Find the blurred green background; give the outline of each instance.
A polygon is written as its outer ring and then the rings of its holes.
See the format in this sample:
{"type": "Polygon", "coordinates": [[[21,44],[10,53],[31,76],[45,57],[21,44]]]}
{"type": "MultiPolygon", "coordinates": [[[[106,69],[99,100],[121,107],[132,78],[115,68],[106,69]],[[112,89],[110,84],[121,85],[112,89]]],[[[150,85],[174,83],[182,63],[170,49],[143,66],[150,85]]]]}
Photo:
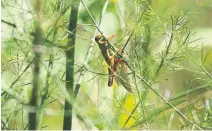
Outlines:
{"type": "MultiPolygon", "coordinates": [[[[100,28],[106,37],[113,35],[116,37],[112,40],[119,49],[126,42],[127,38],[121,39],[125,34],[130,32],[137,23],[139,23],[134,36],[127,46],[126,51],[129,55],[129,59],[134,63],[136,70],[140,64],[141,66],[139,73],[142,76],[163,96],[168,99],[190,120],[194,122],[193,124],[189,123],[171,108],[152,91],[146,92],[147,88],[143,82],[137,84],[139,90],[132,94],[128,93],[122,86],[115,83],[111,88],[107,86],[108,75],[96,75],[95,73],[107,74],[107,66],[102,57],[97,44],[94,45],[87,67],[88,70],[83,77],[82,84],[75,103],[73,121],[72,129],[102,129],[109,130],[122,128],[130,114],[139,102],[139,105],[124,128],[137,129],[173,129],[177,130],[182,129],[198,129],[195,124],[199,125],[203,129],[212,129],[212,30],[212,0],[206,0],[110,0],[103,18],[100,28]],[[160,62],[163,57],[162,53],[166,49],[169,39],[171,16],[179,15],[186,14],[184,18],[187,26],[175,35],[173,45],[163,67],[158,75],[154,73],[158,67],[160,62]],[[134,44],[140,36],[144,42],[137,42],[143,50],[137,50],[138,56],[136,59],[134,51],[136,50],[134,44]],[[189,31],[192,32],[186,46],[178,47],[189,31]],[[139,17],[145,9],[143,6],[144,3],[148,5],[148,9],[139,21],[139,17]],[[168,59],[179,49],[179,54],[173,61],[168,59]],[[145,92],[147,93],[144,100],[140,101],[141,96],[145,96],[145,92]],[[131,128],[133,124],[137,124],[136,126],[131,128]],[[150,44],[146,48],[145,45],[150,44]]],[[[22,130],[27,127],[28,123],[27,115],[30,110],[27,106],[32,91],[33,66],[31,63],[34,54],[32,50],[33,33],[35,28],[36,13],[34,9],[34,1],[24,0],[1,0],[1,28],[1,38],[2,42],[1,47],[1,82],[2,92],[8,92],[2,95],[1,100],[1,111],[2,129],[8,129],[13,130],[17,129],[22,130]]],[[[41,81],[40,86],[40,95],[45,89],[47,70],[51,72],[49,83],[48,99],[46,99],[46,110],[44,114],[42,124],[43,130],[51,130],[49,129],[61,130],[63,125],[63,120],[65,85],[65,51],[57,46],[65,46],[68,40],[68,32],[67,28],[70,15],[71,6],[75,1],[63,0],[44,0],[42,4],[41,25],[43,38],[41,71],[39,75],[41,81]],[[49,69],[49,56],[54,55],[53,62],[53,67],[49,69]]],[[[91,42],[95,29],[91,19],[84,7],[80,3],[78,18],[77,33],[75,49],[75,73],[74,78],[76,83],[85,60],[86,55],[91,42]]],[[[105,0],[83,0],[86,5],[97,22],[104,5],[105,0]]],[[[136,79],[131,76],[132,82],[136,79]]]]}

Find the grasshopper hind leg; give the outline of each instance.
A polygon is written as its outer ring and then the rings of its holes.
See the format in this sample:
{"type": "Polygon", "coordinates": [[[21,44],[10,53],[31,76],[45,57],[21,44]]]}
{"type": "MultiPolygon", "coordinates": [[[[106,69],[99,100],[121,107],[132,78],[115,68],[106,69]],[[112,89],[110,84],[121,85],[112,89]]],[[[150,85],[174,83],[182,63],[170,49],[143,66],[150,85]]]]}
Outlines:
{"type": "Polygon", "coordinates": [[[108,85],[110,88],[113,84],[114,76],[113,75],[113,71],[109,68],[108,67],[109,76],[108,81],[108,85]]]}

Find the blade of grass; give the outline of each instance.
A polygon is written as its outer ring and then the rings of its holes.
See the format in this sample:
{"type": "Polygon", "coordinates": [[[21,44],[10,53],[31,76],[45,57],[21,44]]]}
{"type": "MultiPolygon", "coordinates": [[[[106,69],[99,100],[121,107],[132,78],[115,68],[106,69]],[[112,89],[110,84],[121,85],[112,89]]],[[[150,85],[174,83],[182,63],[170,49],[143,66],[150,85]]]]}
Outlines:
{"type": "Polygon", "coordinates": [[[68,40],[67,47],[70,49],[66,50],[66,90],[70,96],[70,98],[65,98],[64,116],[63,121],[63,130],[71,130],[72,128],[72,115],[73,103],[66,99],[71,99],[72,97],[74,98],[73,94],[74,88],[74,66],[75,48],[75,43],[77,23],[77,18],[79,9],[80,1],[72,1],[70,16],[69,21],[69,25],[68,30],[71,32],[73,32],[73,34],[69,34],[68,36],[68,40]],[[69,48],[70,47],[72,48],[69,48]]]}
{"type": "MultiPolygon", "coordinates": [[[[40,71],[41,54],[42,52],[42,32],[40,20],[41,18],[41,2],[40,0],[36,0],[35,6],[36,14],[37,12],[36,18],[37,16],[35,23],[35,32],[33,44],[33,49],[35,57],[34,58],[34,62],[33,79],[33,86],[31,94],[30,105],[36,108],[38,105],[38,94],[40,83],[39,79],[40,71]]],[[[35,112],[30,112],[28,118],[29,116],[29,130],[36,130],[37,128],[37,111],[35,112]]]]}

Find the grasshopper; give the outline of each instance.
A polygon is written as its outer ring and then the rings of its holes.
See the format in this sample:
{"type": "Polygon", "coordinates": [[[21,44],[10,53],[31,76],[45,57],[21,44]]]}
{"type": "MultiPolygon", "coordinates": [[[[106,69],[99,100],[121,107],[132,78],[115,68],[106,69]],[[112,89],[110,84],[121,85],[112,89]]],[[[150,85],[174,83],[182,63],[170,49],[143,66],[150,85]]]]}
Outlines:
{"type": "Polygon", "coordinates": [[[117,51],[114,47],[105,37],[106,36],[101,35],[97,35],[95,38],[96,43],[97,42],[103,56],[105,60],[108,65],[108,74],[109,72],[108,85],[109,87],[113,85],[113,81],[115,77],[115,79],[118,84],[121,83],[125,88],[127,90],[130,92],[134,92],[132,90],[131,84],[129,83],[129,79],[127,74],[126,73],[126,66],[124,65],[128,64],[121,54],[117,51]]]}

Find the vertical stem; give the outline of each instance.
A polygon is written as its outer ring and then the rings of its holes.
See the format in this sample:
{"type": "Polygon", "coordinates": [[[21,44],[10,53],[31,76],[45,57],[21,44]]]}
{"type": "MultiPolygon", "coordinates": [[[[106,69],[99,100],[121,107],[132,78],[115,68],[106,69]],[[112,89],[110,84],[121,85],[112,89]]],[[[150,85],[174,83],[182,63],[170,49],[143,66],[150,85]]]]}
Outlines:
{"type": "Polygon", "coordinates": [[[75,42],[76,34],[77,20],[78,10],[80,2],[79,0],[75,1],[73,1],[70,14],[70,17],[68,30],[73,33],[69,34],[68,39],[69,39],[67,45],[68,48],[66,52],[66,89],[70,97],[66,98],[65,101],[64,115],[63,130],[71,130],[72,128],[72,104],[73,102],[70,103],[69,98],[72,99],[73,99],[73,95],[74,81],[74,66],[75,42]]]}
{"type": "MultiPolygon", "coordinates": [[[[147,80],[148,80],[151,75],[151,72],[149,68],[149,65],[151,61],[151,56],[150,58],[151,52],[149,48],[151,39],[151,28],[150,24],[148,24],[144,26],[144,40],[145,42],[143,44],[144,56],[143,56],[144,58],[143,63],[144,67],[143,74],[147,80]]],[[[146,13],[148,17],[144,20],[147,22],[151,21],[150,20],[151,15],[150,12],[151,11],[150,7],[152,3],[152,0],[147,0],[147,2],[146,4],[147,8],[146,13]]],[[[149,90],[148,86],[144,92],[143,91],[142,97],[141,104],[143,108],[143,114],[145,118],[146,115],[144,107],[144,102],[149,91],[149,90]]]]}
{"type": "Polygon", "coordinates": [[[42,126],[43,116],[45,112],[46,108],[46,104],[47,105],[45,102],[48,96],[49,89],[50,85],[49,87],[50,79],[50,74],[51,76],[50,72],[53,67],[53,62],[54,56],[52,53],[49,57],[49,63],[47,71],[46,82],[45,87],[42,92],[44,92],[44,94],[42,95],[40,107],[38,120],[37,124],[37,128],[40,130],[42,130],[42,126]]]}
{"type": "Polygon", "coordinates": [[[35,23],[36,21],[36,26],[34,38],[33,45],[33,49],[35,57],[34,58],[34,62],[33,79],[33,85],[31,97],[30,104],[32,107],[32,109],[30,113],[29,114],[29,130],[36,130],[37,128],[37,116],[38,98],[39,84],[40,84],[39,80],[40,66],[41,56],[42,46],[42,31],[40,25],[40,19],[41,5],[40,0],[36,0],[35,6],[36,14],[37,12],[37,17],[35,23]]]}
{"type": "MultiPolygon", "coordinates": [[[[144,72],[143,76],[144,74],[147,78],[148,80],[149,73],[149,69],[148,65],[150,60],[149,59],[150,53],[151,53],[149,48],[151,37],[151,31],[150,24],[146,24],[144,27],[144,40],[143,47],[142,45],[144,52],[144,56],[142,57],[145,57],[143,62],[144,66],[144,70],[143,74],[144,72]]],[[[147,4],[146,2],[147,9],[146,12],[145,12],[148,17],[144,17],[146,22],[149,22],[150,20],[151,14],[150,16],[150,11],[151,11],[149,6],[151,6],[152,2],[151,0],[147,0],[147,4]]]]}
{"type": "MultiPolygon", "coordinates": [[[[95,25],[95,27],[97,27],[94,33],[91,44],[90,44],[86,57],[84,61],[85,61],[83,66],[84,66],[83,70],[80,72],[80,75],[74,90],[74,98],[76,99],[78,93],[80,88],[83,77],[86,71],[85,66],[86,67],[89,60],[91,53],[93,49],[93,47],[95,43],[94,39],[98,32],[98,29],[102,21],[102,18],[104,14],[106,11],[108,4],[108,0],[106,0],[103,8],[99,18],[98,25],[95,25]]],[[[83,1],[81,1],[84,6],[84,7],[88,8],[84,5],[83,1]]],[[[90,10],[87,10],[89,13],[91,15],[89,11],[90,10]]],[[[92,16],[91,18],[93,18],[92,16]]]]}
{"type": "MultiPolygon", "coordinates": [[[[148,24],[144,26],[144,42],[142,46],[142,47],[144,51],[143,61],[144,68],[143,71],[143,76],[145,76],[148,81],[149,77],[148,79],[149,76],[149,69],[148,65],[150,60],[149,60],[150,58],[149,57],[151,53],[149,48],[151,37],[151,31],[150,24],[148,24]]],[[[132,111],[131,113],[132,115],[129,115],[122,128],[123,130],[124,128],[127,124],[131,118],[131,117],[133,114],[139,106],[141,104],[143,108],[144,106],[144,104],[143,104],[145,100],[145,98],[147,95],[149,91],[149,88],[144,88],[146,89],[139,100],[135,107],[132,111]]],[[[152,0],[147,0],[146,7],[145,5],[144,13],[148,16],[150,16],[148,17],[144,17],[146,22],[147,22],[151,19],[149,17],[151,17],[149,11],[150,13],[150,9],[149,5],[150,7],[152,3],[152,0]]],[[[143,114],[145,118],[146,113],[145,115],[145,109],[143,109],[143,114]]]]}

